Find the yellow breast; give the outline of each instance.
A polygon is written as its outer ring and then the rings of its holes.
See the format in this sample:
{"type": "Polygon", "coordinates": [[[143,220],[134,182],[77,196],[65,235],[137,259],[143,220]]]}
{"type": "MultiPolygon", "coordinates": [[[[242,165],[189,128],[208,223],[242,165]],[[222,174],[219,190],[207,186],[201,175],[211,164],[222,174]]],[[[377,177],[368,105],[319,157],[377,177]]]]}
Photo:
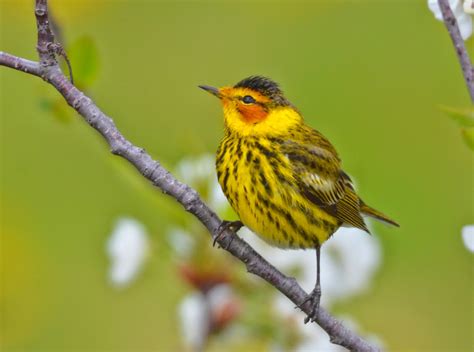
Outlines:
{"type": "Polygon", "coordinates": [[[269,139],[261,137],[240,137],[228,133],[220,145],[217,153],[216,164],[218,179],[225,195],[243,223],[254,232],[271,244],[283,248],[313,248],[327,240],[339,226],[337,219],[323,211],[304,197],[299,191],[298,186],[292,176],[292,171],[287,157],[279,152],[269,139]]]}

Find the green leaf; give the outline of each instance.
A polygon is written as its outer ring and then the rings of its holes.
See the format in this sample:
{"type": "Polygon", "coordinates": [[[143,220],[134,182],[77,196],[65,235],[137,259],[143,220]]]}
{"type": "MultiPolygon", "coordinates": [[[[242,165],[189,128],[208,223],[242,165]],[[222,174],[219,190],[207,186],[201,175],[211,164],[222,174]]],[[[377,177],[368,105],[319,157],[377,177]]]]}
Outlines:
{"type": "Polygon", "coordinates": [[[457,122],[460,126],[469,127],[474,127],[474,106],[467,108],[456,108],[445,106],[440,106],[440,109],[447,114],[457,122]]]}
{"type": "Polygon", "coordinates": [[[461,129],[462,135],[466,143],[471,150],[474,150],[474,127],[469,127],[471,128],[465,128],[461,129]]]}
{"type": "Polygon", "coordinates": [[[94,41],[90,36],[82,36],[72,43],[69,47],[67,51],[68,56],[71,63],[75,84],[82,89],[88,88],[96,79],[100,70],[100,63],[98,51],[94,41]]]}
{"type": "Polygon", "coordinates": [[[55,100],[52,107],[52,111],[55,117],[62,122],[68,123],[73,121],[73,111],[67,103],[61,97],[55,100]]]}
{"type": "Polygon", "coordinates": [[[57,119],[61,122],[66,123],[71,122],[73,117],[71,112],[72,111],[65,101],[61,98],[49,98],[45,97],[40,99],[39,104],[41,109],[50,113],[57,119]]]}
{"type": "Polygon", "coordinates": [[[51,99],[43,98],[42,97],[39,101],[39,107],[44,111],[51,112],[52,110],[53,103],[51,99]]]}

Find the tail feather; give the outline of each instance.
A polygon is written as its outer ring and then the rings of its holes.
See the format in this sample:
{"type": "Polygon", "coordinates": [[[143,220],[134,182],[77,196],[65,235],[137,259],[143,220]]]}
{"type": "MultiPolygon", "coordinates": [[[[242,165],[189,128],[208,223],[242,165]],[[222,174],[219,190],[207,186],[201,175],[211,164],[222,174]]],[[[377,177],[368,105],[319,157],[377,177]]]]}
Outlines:
{"type": "Polygon", "coordinates": [[[399,224],[384,214],[378,211],[362,202],[361,203],[360,210],[363,215],[366,215],[376,219],[382,222],[398,227],[400,226],[399,224]]]}

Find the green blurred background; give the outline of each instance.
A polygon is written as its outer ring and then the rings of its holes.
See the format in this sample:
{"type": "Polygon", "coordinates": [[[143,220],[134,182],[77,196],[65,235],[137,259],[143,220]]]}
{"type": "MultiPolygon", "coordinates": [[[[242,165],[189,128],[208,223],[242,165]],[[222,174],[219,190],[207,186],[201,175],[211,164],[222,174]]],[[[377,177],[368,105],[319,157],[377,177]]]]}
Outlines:
{"type": "MultiPolygon", "coordinates": [[[[214,151],[222,134],[221,110],[217,102],[195,87],[199,84],[230,85],[251,74],[264,74],[280,82],[289,99],[302,111],[309,124],[323,132],[337,146],[346,170],[355,177],[364,199],[394,217],[402,226],[397,230],[375,225],[384,250],[384,263],[370,292],[336,307],[335,312],[353,315],[364,329],[380,336],[390,350],[468,351],[473,349],[473,256],[462,244],[460,232],[463,225],[473,223],[474,155],[462,140],[459,127],[437,107],[442,104],[455,107],[469,106],[469,99],[453,47],[442,23],[435,20],[424,1],[390,1],[240,2],[236,1],[202,2],[51,0],[51,7],[67,44],[87,35],[98,51],[96,79],[86,89],[105,112],[112,116],[125,136],[171,168],[182,158],[214,151]]],[[[180,350],[182,345],[178,329],[177,304],[189,289],[176,275],[176,263],[164,236],[179,208],[171,199],[152,189],[127,163],[111,155],[99,135],[74,114],[54,113],[48,107],[58,99],[53,89],[36,78],[1,67],[1,192],[1,346],[4,351],[180,350]],[[108,261],[103,248],[116,218],[126,214],[143,221],[153,236],[152,260],[138,281],[131,288],[118,292],[107,284],[108,261]]],[[[1,0],[1,50],[35,60],[35,24],[30,0],[1,0]]],[[[468,43],[472,55],[472,38],[468,43]]]]}

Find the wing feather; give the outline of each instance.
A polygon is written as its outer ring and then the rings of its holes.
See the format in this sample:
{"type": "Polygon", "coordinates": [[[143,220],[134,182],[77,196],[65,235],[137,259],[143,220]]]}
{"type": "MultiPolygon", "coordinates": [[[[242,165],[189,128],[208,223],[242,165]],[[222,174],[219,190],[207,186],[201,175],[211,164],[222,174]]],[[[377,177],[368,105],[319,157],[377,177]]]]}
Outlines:
{"type": "Polygon", "coordinates": [[[361,201],[355,192],[349,177],[341,168],[341,162],[333,146],[318,132],[311,129],[311,133],[305,132],[306,140],[302,141],[287,140],[281,145],[282,151],[287,157],[291,165],[295,180],[297,181],[299,189],[302,195],[320,208],[338,219],[343,224],[347,224],[368,231],[360,212],[361,201]]]}

